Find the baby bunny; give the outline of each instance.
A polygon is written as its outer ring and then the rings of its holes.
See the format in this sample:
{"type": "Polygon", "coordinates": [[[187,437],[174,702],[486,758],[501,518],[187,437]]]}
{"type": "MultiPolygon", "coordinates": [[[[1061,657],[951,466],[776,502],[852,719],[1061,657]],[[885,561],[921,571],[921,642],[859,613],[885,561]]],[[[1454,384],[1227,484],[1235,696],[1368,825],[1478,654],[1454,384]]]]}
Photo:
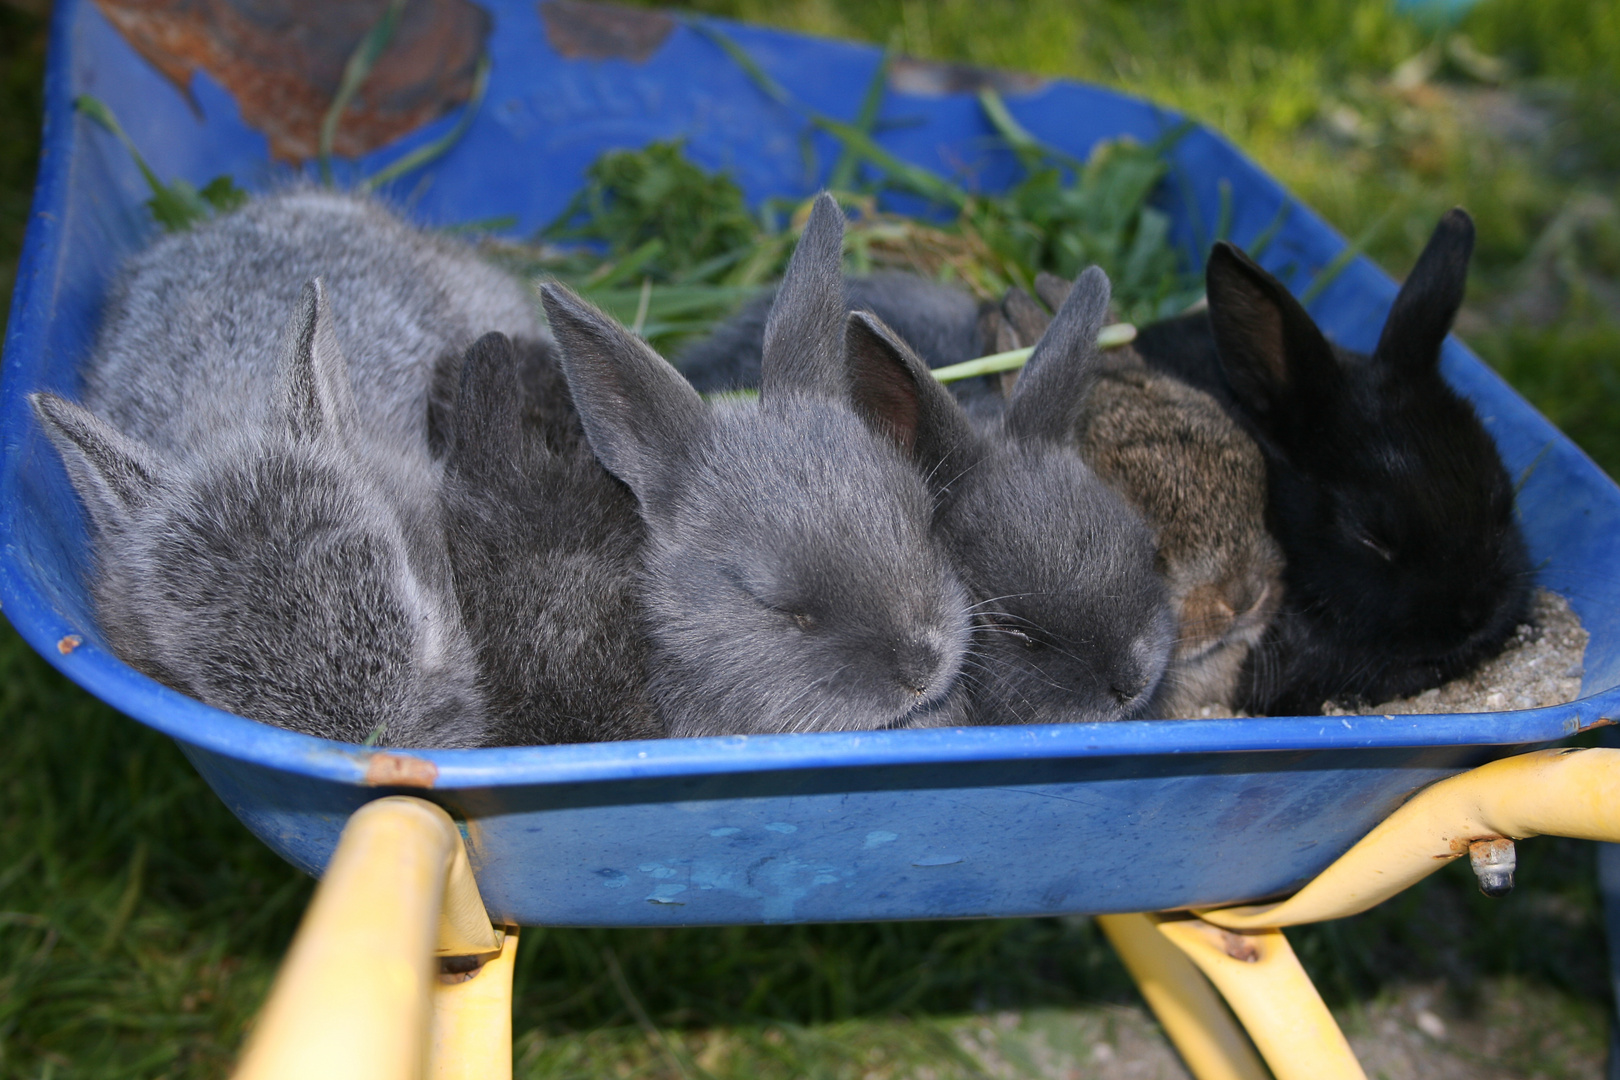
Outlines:
{"type": "MultiPolygon", "coordinates": [[[[233,425],[215,425],[203,439],[194,420],[161,440],[134,438],[82,406],[46,392],[30,396],[37,416],[60,454],[93,526],[96,571],[92,589],[101,628],[114,651],[138,670],[209,704],[308,734],[357,742],[378,731],[384,745],[469,746],[483,742],[483,707],[476,688],[477,667],[452,597],[432,489],[393,446],[378,446],[354,398],[324,288],[317,280],[303,290],[263,402],[233,425]]],[[[187,352],[174,360],[197,378],[209,378],[199,356],[187,352]]],[[[233,392],[220,376],[213,392],[222,399],[233,392]]],[[[201,391],[181,381],[172,389],[193,396],[201,391]]]]}
{"type": "Polygon", "coordinates": [[[1462,300],[1473,241],[1473,223],[1461,209],[1445,214],[1397,297],[1371,357],[1332,345],[1282,284],[1230,244],[1217,244],[1207,265],[1208,310],[1144,329],[1137,346],[1149,363],[1211,392],[1250,433],[1265,453],[1268,488],[1267,522],[1286,558],[1282,610],[1244,669],[1240,704],[1251,712],[1316,715],[1326,701],[1378,701],[1408,695],[1455,677],[1497,651],[1525,614],[1530,583],[1528,556],[1514,516],[1513,489],[1492,441],[1471,406],[1447,386],[1438,370],[1442,345],[1462,300]]]}
{"type": "Polygon", "coordinates": [[[458,372],[458,389],[447,420],[444,520],[461,612],[477,650],[494,744],[526,745],[660,737],[664,734],[648,692],[644,619],[635,587],[643,530],[633,495],[582,446],[567,447],[568,422],[533,422],[535,408],[519,379],[537,381],[557,365],[546,342],[514,342],[493,332],[470,346],[458,372]]]}
{"type": "Polygon", "coordinates": [[[1155,573],[1153,538],[1139,516],[1087,467],[1073,449],[1075,424],[1099,374],[1097,336],[1108,308],[1109,284],[1102,271],[1094,267],[1082,276],[1041,338],[1000,418],[986,428],[977,425],[900,337],[870,312],[851,313],[846,344],[856,404],[877,428],[888,430],[934,484],[939,500],[935,527],[976,598],[979,624],[968,672],[977,723],[1087,722],[1142,718],[1148,715],[1171,649],[1173,627],[1163,584],[1155,573]],[[915,398],[918,414],[910,425],[894,423],[893,399],[915,398]]]}
{"type": "MultiPolygon", "coordinates": [[[[1168,718],[1198,716],[1204,709],[1229,710],[1235,706],[1242,665],[1272,619],[1282,596],[1282,555],[1276,542],[1265,530],[1266,467],[1260,451],[1212,397],[1172,377],[1152,371],[1131,348],[1117,348],[1102,355],[1096,381],[1082,407],[1076,435],[1085,461],[1145,517],[1156,539],[1156,567],[1165,580],[1177,622],[1176,644],[1152,713],[1168,718]]],[[[1049,318],[1028,295],[1013,289],[993,317],[1002,350],[1032,345],[1044,331],[1049,318]]],[[[1041,299],[1057,310],[1070,290],[1065,280],[1042,273],[1035,283],[1041,299]]]]}
{"type": "MultiPolygon", "coordinates": [[[[844,312],[840,266],[843,218],[832,198],[819,196],[764,327],[760,401],[707,405],[677,371],[640,340],[560,286],[546,285],[542,295],[588,442],[603,465],[634,491],[647,532],[641,588],[651,642],[651,693],[671,737],[954,724],[966,709],[958,679],[969,636],[968,595],[928,529],[933,505],[922,479],[887,439],[873,433],[851,409],[841,368],[844,312]]],[[[901,415],[913,399],[902,393],[895,398],[901,415]]]]}

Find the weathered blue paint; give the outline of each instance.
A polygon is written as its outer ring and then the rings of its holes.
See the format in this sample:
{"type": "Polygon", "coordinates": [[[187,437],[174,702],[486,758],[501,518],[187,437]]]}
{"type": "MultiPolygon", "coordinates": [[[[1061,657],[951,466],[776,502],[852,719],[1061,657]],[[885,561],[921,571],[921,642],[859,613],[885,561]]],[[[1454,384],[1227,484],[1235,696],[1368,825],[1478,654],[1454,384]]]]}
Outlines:
{"type": "MultiPolygon", "coordinates": [[[[1448,344],[1445,374],[1477,403],[1514,474],[1526,473],[1519,505],[1542,582],[1568,595],[1592,635],[1582,701],[1549,710],[1425,717],[1281,718],[784,736],[417,753],[438,768],[433,795],[463,819],[484,897],[500,918],[557,925],[661,925],[1134,911],[1259,898],[1287,891],[1312,876],[1419,786],[1513,748],[1554,740],[1613,715],[1620,690],[1620,583],[1611,572],[1620,542],[1620,489],[1460,344],[1448,344]]],[[[131,671],[108,653],[89,616],[83,520],[59,463],[32,421],[23,395],[40,387],[72,392],[108,282],[122,259],[152,239],[141,178],[120,145],[70,109],[74,94],[93,93],[111,104],[159,173],[201,183],[222,172],[257,190],[276,183],[263,138],[243,125],[231,98],[200,74],[188,101],[132,51],[89,2],[64,0],[55,7],[44,152],[0,377],[0,603],[22,635],[68,676],[127,714],[174,737],[232,811],[291,863],[318,873],[348,813],[385,790],[364,784],[371,752],[266,727],[198,704],[131,671]],[[63,655],[56,642],[72,632],[85,644],[63,655]]],[[[811,192],[836,155],[830,141],[813,138],[819,171],[807,173],[800,115],[763,95],[708,37],[682,25],[647,62],[563,59],[550,49],[530,0],[496,3],[489,96],[463,141],[434,170],[411,212],[428,224],[515,216],[524,234],[558,213],[599,151],[682,134],[698,162],[731,169],[750,197],[811,192]]],[[[1232,239],[1255,238],[1288,204],[1288,195],[1216,134],[1193,128],[1172,152],[1180,178],[1165,201],[1181,242],[1198,249],[1230,188],[1232,239]]],[[[971,94],[893,91],[884,104],[883,144],[907,161],[995,186],[1013,177],[971,94]]],[[[878,62],[877,50],[719,23],[801,102],[834,116],[852,117],[878,62]]],[[[1137,100],[1074,83],[1033,83],[1006,103],[1035,135],[1079,155],[1104,136],[1159,137],[1181,119],[1137,100]]],[[[1315,302],[1312,313],[1344,344],[1370,348],[1396,287],[1366,259],[1358,259],[1315,302]]],[[[1300,288],[1344,246],[1309,210],[1293,205],[1263,262],[1300,288]]],[[[357,164],[366,173],[446,130],[450,116],[357,164]]]]}

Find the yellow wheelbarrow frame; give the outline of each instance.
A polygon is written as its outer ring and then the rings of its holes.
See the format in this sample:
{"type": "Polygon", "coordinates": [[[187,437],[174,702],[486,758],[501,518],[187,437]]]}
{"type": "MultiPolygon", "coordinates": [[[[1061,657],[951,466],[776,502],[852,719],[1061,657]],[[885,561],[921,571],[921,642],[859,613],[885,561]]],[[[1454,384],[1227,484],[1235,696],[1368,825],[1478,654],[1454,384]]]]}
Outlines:
{"type": "MultiPolygon", "coordinates": [[[[1513,842],[1541,834],[1620,843],[1620,749],[1553,749],[1507,758],[1436,783],[1417,794],[1295,895],[1276,903],[1190,912],[1098,916],[1100,924],[1196,1080],[1263,1080],[1268,1074],[1279,1080],[1364,1080],[1365,1074],[1281,929],[1360,913],[1405,889],[1451,861],[1468,855],[1489,889],[1511,883],[1513,842]]],[[[405,1080],[411,1078],[502,1080],[511,1076],[511,989],[517,930],[491,926],[478,895],[461,836],[449,814],[424,800],[396,795],[368,804],[352,815],[244,1050],[238,1080],[405,1080]]]]}

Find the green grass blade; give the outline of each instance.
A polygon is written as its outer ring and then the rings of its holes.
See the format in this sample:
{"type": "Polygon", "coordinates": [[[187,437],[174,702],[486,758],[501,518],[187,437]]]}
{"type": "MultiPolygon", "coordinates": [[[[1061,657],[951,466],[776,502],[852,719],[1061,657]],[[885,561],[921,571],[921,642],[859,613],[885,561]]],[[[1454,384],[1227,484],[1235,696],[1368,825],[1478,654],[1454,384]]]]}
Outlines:
{"type": "Polygon", "coordinates": [[[487,90],[491,62],[487,53],[481,56],[475,72],[473,90],[456,123],[444,136],[407,154],[370,177],[361,186],[363,191],[371,191],[388,183],[407,173],[431,163],[444,155],[459,142],[477,114],[487,90]]]}
{"type": "MultiPolygon", "coordinates": [[[[868,137],[872,135],[885,93],[893,52],[892,46],[883,51],[874,75],[866,90],[853,127],[868,137]]],[[[827,182],[828,188],[835,191],[852,190],[861,161],[853,146],[846,142],[842,148],[827,182]]]]}
{"type": "Polygon", "coordinates": [[[321,178],[324,183],[332,183],[331,157],[336,134],[342,114],[367,78],[394,35],[405,0],[390,0],[388,8],[356,47],[346,63],[337,92],[322,119],[319,134],[317,154],[321,178]]]}

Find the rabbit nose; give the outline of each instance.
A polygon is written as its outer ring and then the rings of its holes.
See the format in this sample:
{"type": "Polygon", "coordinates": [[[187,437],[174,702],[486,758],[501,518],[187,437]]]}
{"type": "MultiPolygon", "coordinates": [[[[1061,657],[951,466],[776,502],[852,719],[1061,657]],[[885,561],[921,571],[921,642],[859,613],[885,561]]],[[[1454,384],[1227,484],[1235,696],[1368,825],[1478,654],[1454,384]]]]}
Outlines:
{"type": "Polygon", "coordinates": [[[921,640],[910,640],[896,646],[894,670],[897,681],[904,687],[919,696],[924,695],[938,670],[941,663],[940,653],[932,644],[921,640]]]}

